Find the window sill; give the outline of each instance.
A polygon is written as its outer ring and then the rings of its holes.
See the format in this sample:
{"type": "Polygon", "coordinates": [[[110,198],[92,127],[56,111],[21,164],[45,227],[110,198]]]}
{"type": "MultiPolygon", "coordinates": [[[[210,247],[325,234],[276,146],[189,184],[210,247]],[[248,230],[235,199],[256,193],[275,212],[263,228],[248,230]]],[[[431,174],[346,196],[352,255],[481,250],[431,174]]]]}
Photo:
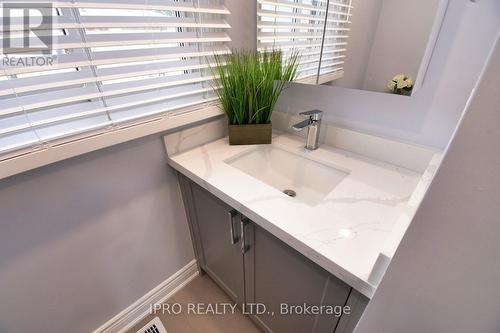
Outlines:
{"type": "Polygon", "coordinates": [[[338,71],[333,73],[323,74],[319,76],[320,77],[315,76],[299,79],[295,81],[297,83],[314,85],[318,85],[322,84],[343,78],[344,74],[344,71],[338,71]]]}
{"type": "Polygon", "coordinates": [[[87,133],[78,137],[74,137],[69,141],[51,143],[51,145],[46,147],[41,147],[35,150],[28,150],[17,154],[0,161],[0,179],[2,179],[50,164],[90,152],[157,133],[164,133],[189,124],[220,117],[224,114],[217,105],[209,105],[207,106],[175,115],[146,119],[141,122],[136,122],[128,124],[123,124],[117,127],[92,133],[87,133]]]}

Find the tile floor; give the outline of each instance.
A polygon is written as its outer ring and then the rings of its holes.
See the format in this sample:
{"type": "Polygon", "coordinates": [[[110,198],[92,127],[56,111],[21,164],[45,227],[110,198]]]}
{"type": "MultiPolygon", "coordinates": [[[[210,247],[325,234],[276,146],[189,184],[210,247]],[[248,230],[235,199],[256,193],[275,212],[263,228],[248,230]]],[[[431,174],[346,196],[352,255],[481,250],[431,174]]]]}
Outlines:
{"type": "MultiPolygon", "coordinates": [[[[185,287],[178,292],[165,303],[171,306],[176,303],[181,304],[182,310],[181,314],[165,313],[158,312],[158,316],[161,320],[169,333],[225,333],[229,332],[246,333],[263,333],[254,323],[237,308],[233,315],[230,310],[223,314],[193,314],[193,311],[188,311],[188,304],[199,304],[206,305],[211,304],[215,306],[215,304],[232,303],[226,294],[206,275],[196,278],[185,287]]],[[[134,333],[150,321],[156,315],[150,315],[135,326],[127,333],[134,333]]]]}

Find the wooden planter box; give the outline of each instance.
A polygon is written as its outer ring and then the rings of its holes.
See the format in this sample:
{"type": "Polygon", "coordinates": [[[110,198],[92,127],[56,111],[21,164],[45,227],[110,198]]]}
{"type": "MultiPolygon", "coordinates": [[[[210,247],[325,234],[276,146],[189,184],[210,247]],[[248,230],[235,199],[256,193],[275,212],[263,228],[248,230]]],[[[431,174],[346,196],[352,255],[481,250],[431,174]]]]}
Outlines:
{"type": "Polygon", "coordinates": [[[229,145],[238,145],[261,144],[270,144],[272,135],[272,124],[270,123],[268,124],[260,124],[238,125],[229,125],[229,145]]]}

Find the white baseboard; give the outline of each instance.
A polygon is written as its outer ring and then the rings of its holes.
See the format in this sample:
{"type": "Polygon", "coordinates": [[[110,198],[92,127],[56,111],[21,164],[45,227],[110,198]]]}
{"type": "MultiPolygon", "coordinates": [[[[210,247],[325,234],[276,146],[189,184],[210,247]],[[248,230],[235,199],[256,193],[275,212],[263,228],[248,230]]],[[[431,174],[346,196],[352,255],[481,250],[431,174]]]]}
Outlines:
{"type": "Polygon", "coordinates": [[[131,328],[150,313],[150,308],[151,304],[159,303],[163,303],[179,290],[186,285],[199,274],[196,263],[196,260],[193,260],[169,278],[143,296],[131,305],[94,331],[92,333],[120,333],[125,332],[131,328]]]}

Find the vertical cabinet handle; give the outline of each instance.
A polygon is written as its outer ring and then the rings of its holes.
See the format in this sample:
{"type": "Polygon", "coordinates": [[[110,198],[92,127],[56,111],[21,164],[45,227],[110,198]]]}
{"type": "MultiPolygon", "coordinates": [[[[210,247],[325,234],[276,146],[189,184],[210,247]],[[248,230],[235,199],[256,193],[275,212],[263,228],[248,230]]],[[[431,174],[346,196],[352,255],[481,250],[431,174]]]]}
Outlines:
{"type": "Polygon", "coordinates": [[[250,248],[250,247],[246,242],[245,227],[248,223],[249,225],[250,220],[242,215],[241,216],[241,237],[242,241],[241,248],[243,254],[245,254],[250,248]]]}
{"type": "Polygon", "coordinates": [[[234,217],[238,215],[238,213],[237,211],[233,209],[228,214],[229,221],[230,237],[230,243],[233,245],[237,244],[239,240],[238,236],[236,234],[235,236],[234,227],[234,217]]]}

